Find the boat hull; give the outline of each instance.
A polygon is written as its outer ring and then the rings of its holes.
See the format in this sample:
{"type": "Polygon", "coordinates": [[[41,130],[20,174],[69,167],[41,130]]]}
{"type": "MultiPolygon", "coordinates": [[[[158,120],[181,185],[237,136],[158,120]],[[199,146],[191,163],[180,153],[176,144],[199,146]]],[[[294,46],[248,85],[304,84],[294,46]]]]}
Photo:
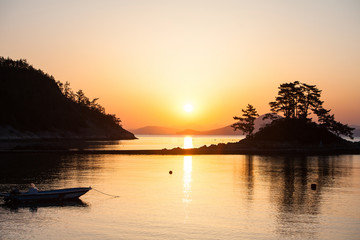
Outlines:
{"type": "Polygon", "coordinates": [[[3,195],[5,201],[17,201],[21,202],[36,201],[44,201],[59,200],[76,199],[88,192],[92,188],[90,187],[86,188],[75,188],[63,189],[47,191],[40,191],[36,193],[29,193],[9,194],[3,195]]]}

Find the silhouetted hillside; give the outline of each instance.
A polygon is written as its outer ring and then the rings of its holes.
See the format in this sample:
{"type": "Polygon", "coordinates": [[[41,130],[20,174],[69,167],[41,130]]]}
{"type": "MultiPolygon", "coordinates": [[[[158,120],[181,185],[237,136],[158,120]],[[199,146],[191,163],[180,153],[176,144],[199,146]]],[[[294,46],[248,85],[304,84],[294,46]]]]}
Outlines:
{"type": "Polygon", "coordinates": [[[121,127],[120,120],[113,115],[106,114],[104,108],[95,103],[96,99],[90,102],[82,101],[88,100],[80,89],[76,94],[71,92],[73,96],[71,97],[65,95],[61,88],[62,84],[58,82],[51,76],[39,70],[35,69],[24,60],[14,61],[10,59],[0,58],[0,97],[1,107],[0,130],[0,138],[4,139],[43,138],[67,138],[90,139],[135,139],[134,135],[121,127]]]}

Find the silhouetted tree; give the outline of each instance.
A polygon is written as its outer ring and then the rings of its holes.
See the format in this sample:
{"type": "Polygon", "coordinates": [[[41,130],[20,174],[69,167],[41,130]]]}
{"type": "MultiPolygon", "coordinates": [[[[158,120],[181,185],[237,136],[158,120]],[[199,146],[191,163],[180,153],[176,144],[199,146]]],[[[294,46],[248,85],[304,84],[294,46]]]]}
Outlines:
{"type": "MultiPolygon", "coordinates": [[[[100,113],[105,114],[105,108],[103,107],[99,104],[97,102],[99,98],[95,98],[92,100],[89,99],[82,90],[78,90],[75,94],[73,91],[70,86],[70,82],[65,82],[65,84],[59,81],[56,81],[57,84],[60,90],[65,97],[73,102],[77,103],[83,106],[85,106],[92,110],[100,113]]],[[[122,122],[120,121],[114,121],[117,122],[122,122]]]]}
{"type": "Polygon", "coordinates": [[[88,97],[86,97],[84,92],[81,89],[77,91],[75,95],[76,102],[84,106],[88,106],[89,108],[90,104],[90,101],[88,97]]]}
{"type": "Polygon", "coordinates": [[[3,67],[11,68],[24,69],[33,69],[33,67],[32,66],[28,64],[26,59],[13,60],[9,58],[0,57],[0,66],[3,67]]]}
{"type": "Polygon", "coordinates": [[[62,82],[58,81],[56,81],[57,84],[62,94],[68,99],[74,102],[78,102],[76,100],[76,95],[72,90],[70,87],[70,84],[67,80],[64,85],[62,82]]]}
{"type": "Polygon", "coordinates": [[[297,97],[297,93],[299,93],[299,89],[296,87],[297,83],[295,82],[293,83],[287,83],[281,84],[279,88],[278,95],[276,98],[276,101],[272,102],[269,103],[271,108],[271,112],[277,113],[281,112],[284,114],[285,118],[290,118],[294,116],[295,112],[296,103],[297,97]]]}
{"type": "Polygon", "coordinates": [[[101,113],[105,113],[105,111],[104,107],[102,107],[99,103],[98,105],[97,100],[100,98],[94,98],[93,100],[89,102],[89,108],[95,111],[97,111],[101,113]]]}
{"type": "MultiPolygon", "coordinates": [[[[352,138],[354,134],[351,132],[355,129],[336,121],[334,115],[330,114],[330,110],[326,110],[323,106],[323,101],[320,100],[321,95],[321,91],[314,85],[310,85],[297,81],[290,83],[285,83],[281,84],[279,88],[278,95],[275,101],[269,103],[271,110],[273,114],[278,113],[283,113],[284,117],[288,119],[294,118],[308,120],[312,120],[307,117],[312,111],[318,118],[319,125],[338,135],[343,135],[352,138]]],[[[267,118],[271,117],[271,113],[267,118]]]]}
{"type": "Polygon", "coordinates": [[[233,117],[235,121],[236,120],[238,120],[240,121],[231,125],[235,132],[238,129],[242,131],[247,137],[251,136],[255,128],[254,127],[254,123],[255,119],[259,116],[256,110],[252,105],[248,104],[246,110],[242,109],[243,115],[242,113],[242,117],[236,117],[238,116],[233,117]]]}
{"type": "Polygon", "coordinates": [[[121,122],[120,118],[116,117],[116,115],[114,114],[107,114],[107,115],[112,121],[116,123],[116,124],[121,126],[121,122]]]}
{"type": "Polygon", "coordinates": [[[321,108],[317,110],[316,109],[315,113],[318,117],[318,121],[320,125],[321,126],[336,134],[337,136],[342,135],[347,136],[353,139],[353,132],[354,128],[349,127],[347,124],[343,124],[335,120],[335,118],[334,114],[330,114],[330,110],[327,110],[323,108],[321,108]]]}
{"type": "Polygon", "coordinates": [[[314,112],[322,108],[323,101],[320,100],[321,94],[321,90],[317,89],[315,85],[310,85],[303,83],[299,83],[301,91],[297,94],[299,95],[298,99],[298,110],[297,115],[296,117],[300,118],[305,119],[308,117],[309,113],[310,110],[314,112]]]}
{"type": "Polygon", "coordinates": [[[323,101],[320,100],[321,90],[317,89],[315,85],[310,85],[302,83],[297,81],[290,83],[285,83],[281,84],[279,88],[278,95],[275,101],[269,103],[272,113],[283,113],[285,118],[292,118],[307,119],[310,110],[314,112],[318,109],[322,108],[323,101]]]}

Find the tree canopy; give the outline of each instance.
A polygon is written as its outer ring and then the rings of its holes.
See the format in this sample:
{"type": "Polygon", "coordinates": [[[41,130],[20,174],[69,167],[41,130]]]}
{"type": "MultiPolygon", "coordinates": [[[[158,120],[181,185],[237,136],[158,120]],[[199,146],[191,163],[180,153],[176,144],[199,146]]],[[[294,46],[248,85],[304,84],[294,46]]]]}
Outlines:
{"type": "Polygon", "coordinates": [[[310,113],[315,114],[318,118],[319,125],[338,135],[342,135],[347,136],[353,139],[353,134],[352,132],[354,129],[345,124],[336,121],[334,115],[329,113],[332,110],[328,110],[323,107],[323,101],[320,99],[321,95],[321,91],[315,85],[311,85],[295,81],[296,82],[284,83],[279,86],[278,96],[276,96],[275,101],[269,103],[270,109],[273,113],[282,113],[286,119],[302,119],[306,120],[311,121],[311,118],[309,118],[310,113]]]}
{"type": "Polygon", "coordinates": [[[309,85],[304,83],[300,83],[298,80],[294,82],[281,84],[279,88],[278,95],[275,99],[275,101],[269,103],[271,108],[270,110],[274,113],[283,113],[285,118],[295,118],[306,119],[309,115],[310,111],[315,112],[322,108],[323,101],[320,100],[321,90],[317,89],[315,85],[309,85]]]}

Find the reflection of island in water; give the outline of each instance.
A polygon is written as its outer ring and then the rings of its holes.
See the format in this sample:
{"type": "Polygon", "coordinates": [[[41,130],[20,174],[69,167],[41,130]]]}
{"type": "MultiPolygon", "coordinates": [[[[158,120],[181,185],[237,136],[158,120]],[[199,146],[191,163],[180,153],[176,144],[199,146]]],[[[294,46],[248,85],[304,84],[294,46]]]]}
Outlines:
{"type": "Polygon", "coordinates": [[[338,184],[341,184],[339,178],[351,176],[351,171],[352,161],[351,156],[317,156],[307,157],[303,156],[285,157],[267,157],[251,156],[247,155],[242,167],[234,165],[234,171],[236,178],[243,179],[244,186],[242,185],[238,186],[246,191],[242,191],[246,196],[248,206],[251,207],[251,203],[255,197],[254,192],[265,183],[269,184],[269,198],[276,211],[276,228],[277,234],[284,237],[293,236],[308,238],[313,237],[309,234],[317,234],[316,223],[320,223],[316,217],[320,212],[323,202],[322,197],[324,189],[333,187],[338,184]],[[311,184],[316,184],[316,190],[311,190],[311,184]],[[308,229],[309,224],[313,223],[314,230],[308,229]],[[302,224],[306,225],[307,229],[301,227],[302,224]],[[303,228],[305,231],[298,231],[303,228]]]}

